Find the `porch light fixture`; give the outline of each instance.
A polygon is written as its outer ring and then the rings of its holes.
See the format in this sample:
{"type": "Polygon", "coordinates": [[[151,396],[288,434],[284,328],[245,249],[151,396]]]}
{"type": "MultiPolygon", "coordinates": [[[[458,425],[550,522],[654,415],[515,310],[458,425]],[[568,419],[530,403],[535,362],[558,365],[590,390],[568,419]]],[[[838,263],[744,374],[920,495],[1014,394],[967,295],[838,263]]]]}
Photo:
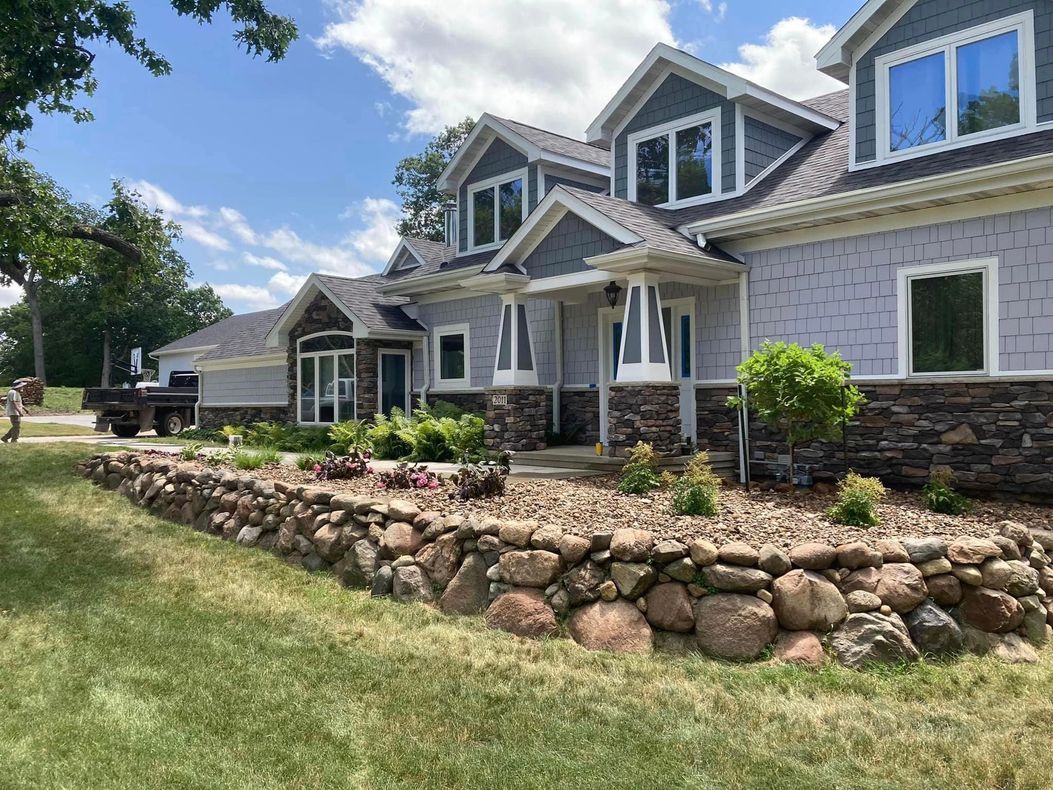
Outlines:
{"type": "Polygon", "coordinates": [[[616,307],[618,302],[618,296],[623,289],[615,281],[611,281],[603,290],[609,304],[612,309],[616,307]]]}

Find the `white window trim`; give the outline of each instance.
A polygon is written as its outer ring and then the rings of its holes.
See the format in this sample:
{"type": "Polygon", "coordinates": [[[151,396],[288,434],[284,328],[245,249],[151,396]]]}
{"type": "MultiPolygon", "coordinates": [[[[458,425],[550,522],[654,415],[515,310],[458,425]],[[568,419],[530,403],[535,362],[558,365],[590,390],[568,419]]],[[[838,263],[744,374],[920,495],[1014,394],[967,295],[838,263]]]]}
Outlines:
{"type": "Polygon", "coordinates": [[[969,376],[999,376],[999,285],[998,280],[999,258],[988,258],[903,267],[897,271],[898,329],[898,356],[899,378],[945,378],[969,376]],[[914,372],[911,356],[911,318],[909,292],[910,281],[918,279],[979,272],[984,275],[984,368],[978,371],[914,372]]]}
{"type": "Polygon", "coordinates": [[[636,167],[637,161],[637,146],[639,142],[664,135],[668,136],[669,176],[669,196],[676,195],[676,154],[675,135],[678,131],[707,123],[711,123],[711,146],[713,167],[712,178],[712,190],[709,194],[678,200],[673,199],[657,205],[663,208],[672,208],[696,205],[722,199],[728,195],[722,195],[722,156],[721,137],[722,115],[721,108],[717,107],[710,110],[630,134],[627,138],[627,199],[633,202],[637,201],[636,167]]]}
{"type": "Polygon", "coordinates": [[[410,349],[380,348],[377,351],[377,414],[382,413],[383,393],[383,376],[382,355],[399,355],[404,357],[406,361],[405,387],[407,412],[412,411],[412,358],[410,349]]]}
{"type": "Polygon", "coordinates": [[[1033,131],[1038,127],[1037,113],[1034,29],[1033,12],[1029,10],[875,58],[875,104],[876,164],[902,161],[928,155],[936,152],[956,149],[994,140],[1017,136],[1033,131]],[[961,46],[1012,31],[1018,34],[1020,80],[1020,122],[1014,125],[961,136],[957,134],[957,66],[955,50],[961,46]],[[890,99],[889,80],[891,67],[944,52],[947,139],[894,152],[890,151],[890,99]]]}
{"type": "Polygon", "coordinates": [[[529,196],[529,188],[528,169],[524,168],[518,171],[514,171],[483,181],[473,183],[467,186],[467,199],[468,231],[467,240],[469,253],[495,249],[499,249],[508,239],[500,239],[500,224],[499,195],[496,190],[499,185],[522,179],[522,221],[526,220],[528,214],[529,196]],[[495,191],[495,211],[494,242],[477,246],[474,237],[474,193],[486,190],[495,191]]]}
{"type": "MultiPolygon", "coordinates": [[[[296,358],[296,416],[298,425],[315,426],[326,426],[335,424],[338,420],[333,422],[325,422],[319,421],[319,400],[320,388],[318,358],[329,356],[335,356],[350,354],[354,356],[354,373],[353,377],[355,396],[352,400],[352,419],[357,419],[357,401],[358,397],[357,376],[357,357],[358,351],[357,342],[353,348],[312,352],[301,352],[301,346],[304,341],[318,337],[336,335],[354,338],[353,333],[344,331],[323,331],[300,337],[296,342],[297,351],[296,358]],[[301,420],[302,410],[301,398],[302,394],[302,372],[301,361],[305,358],[315,358],[314,369],[315,413],[315,420],[311,421],[301,420]]],[[[334,358],[334,374],[338,373],[339,369],[338,361],[334,358]]],[[[336,410],[336,401],[338,401],[338,391],[334,403],[334,418],[339,416],[336,410]]],[[[338,383],[334,377],[334,384],[338,383]]]]}
{"type": "Polygon", "coordinates": [[[471,380],[471,364],[470,327],[468,323],[435,326],[432,331],[433,357],[433,379],[436,385],[432,388],[433,392],[437,391],[458,389],[470,386],[471,380]],[[453,379],[441,378],[441,346],[440,341],[442,337],[459,334],[464,335],[464,362],[465,374],[463,378],[453,379]]]}

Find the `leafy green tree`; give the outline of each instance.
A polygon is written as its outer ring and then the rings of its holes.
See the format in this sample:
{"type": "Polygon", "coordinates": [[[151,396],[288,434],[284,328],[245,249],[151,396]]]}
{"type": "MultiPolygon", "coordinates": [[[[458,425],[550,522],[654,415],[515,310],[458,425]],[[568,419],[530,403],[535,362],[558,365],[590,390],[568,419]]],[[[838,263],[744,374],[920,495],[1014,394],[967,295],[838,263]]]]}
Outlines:
{"type": "MultiPolygon", "coordinates": [[[[849,383],[851,364],[841,359],[839,352],[827,353],[822,345],[816,344],[806,349],[795,343],[765,341],[749,358],[737,367],[738,382],[745,387],[749,410],[770,427],[782,433],[789,447],[791,480],[794,474],[796,449],[800,444],[818,440],[835,441],[841,438],[843,423],[854,416],[865,400],[859,390],[849,383]]],[[[728,399],[728,407],[736,409],[743,408],[742,398],[735,396],[728,399]]]]}
{"type": "MultiPolygon", "coordinates": [[[[133,11],[127,2],[98,0],[16,0],[5,3],[0,28],[0,140],[13,133],[21,134],[29,130],[33,124],[32,107],[42,113],[68,113],[78,122],[92,119],[90,111],[74,105],[77,94],[93,95],[97,85],[93,64],[96,48],[104,45],[119,48],[157,76],[170,74],[172,65],[140,36],[133,11]]],[[[233,37],[251,56],[264,56],[271,61],[281,60],[299,33],[292,19],[269,12],[262,0],[168,0],[177,14],[208,24],[222,7],[239,27],[233,37]]]]}
{"type": "Polygon", "coordinates": [[[397,232],[402,236],[442,241],[444,237],[444,205],[448,199],[436,188],[439,177],[475,125],[471,118],[467,117],[457,125],[448,126],[427,144],[422,153],[401,159],[397,165],[393,183],[402,202],[403,215],[396,227],[397,232]]]}

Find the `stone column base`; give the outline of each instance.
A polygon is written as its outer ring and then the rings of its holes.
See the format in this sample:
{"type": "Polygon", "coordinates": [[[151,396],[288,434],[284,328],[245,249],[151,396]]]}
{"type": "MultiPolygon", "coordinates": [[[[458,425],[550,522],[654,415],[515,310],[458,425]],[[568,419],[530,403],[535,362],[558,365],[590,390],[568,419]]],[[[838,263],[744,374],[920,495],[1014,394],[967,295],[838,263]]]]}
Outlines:
{"type": "Polygon", "coordinates": [[[489,450],[524,451],[541,450],[546,448],[546,430],[548,426],[549,403],[547,390],[543,387],[494,387],[486,389],[485,445],[489,450]]]}
{"type": "Polygon", "coordinates": [[[652,445],[656,453],[662,456],[679,456],[682,451],[682,438],[680,414],[680,390],[677,384],[610,384],[608,402],[608,453],[612,456],[626,457],[636,443],[642,441],[652,445]]]}

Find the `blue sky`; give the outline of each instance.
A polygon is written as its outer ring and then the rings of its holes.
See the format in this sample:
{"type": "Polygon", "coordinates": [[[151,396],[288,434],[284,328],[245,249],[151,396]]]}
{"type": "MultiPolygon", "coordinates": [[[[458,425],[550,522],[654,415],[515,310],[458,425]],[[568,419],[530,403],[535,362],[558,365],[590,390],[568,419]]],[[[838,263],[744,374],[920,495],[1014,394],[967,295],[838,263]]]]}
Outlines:
{"type": "MultiPolygon", "coordinates": [[[[857,9],[855,3],[718,0],[533,0],[444,0],[269,0],[271,8],[296,18],[302,34],[282,63],[253,60],[232,45],[232,25],[221,15],[208,27],[177,17],[165,1],[132,0],[142,35],[172,62],[173,75],[156,79],[122,53],[99,47],[96,62],[99,91],[81,100],[97,120],[79,125],[64,117],[41,117],[28,138],[30,158],[83,201],[103,202],[113,177],[136,184],[146,198],[185,226],[182,248],[199,282],[210,282],[237,313],[283,302],[311,270],[358,275],[380,268],[396,241],[390,228],[398,214],[391,180],[397,159],[419,150],[442,123],[487,111],[578,136],[656,40],[664,40],[798,98],[837,87],[813,69],[809,56],[857,9]]],[[[0,302],[11,302],[17,295],[9,289],[0,302]]]]}

